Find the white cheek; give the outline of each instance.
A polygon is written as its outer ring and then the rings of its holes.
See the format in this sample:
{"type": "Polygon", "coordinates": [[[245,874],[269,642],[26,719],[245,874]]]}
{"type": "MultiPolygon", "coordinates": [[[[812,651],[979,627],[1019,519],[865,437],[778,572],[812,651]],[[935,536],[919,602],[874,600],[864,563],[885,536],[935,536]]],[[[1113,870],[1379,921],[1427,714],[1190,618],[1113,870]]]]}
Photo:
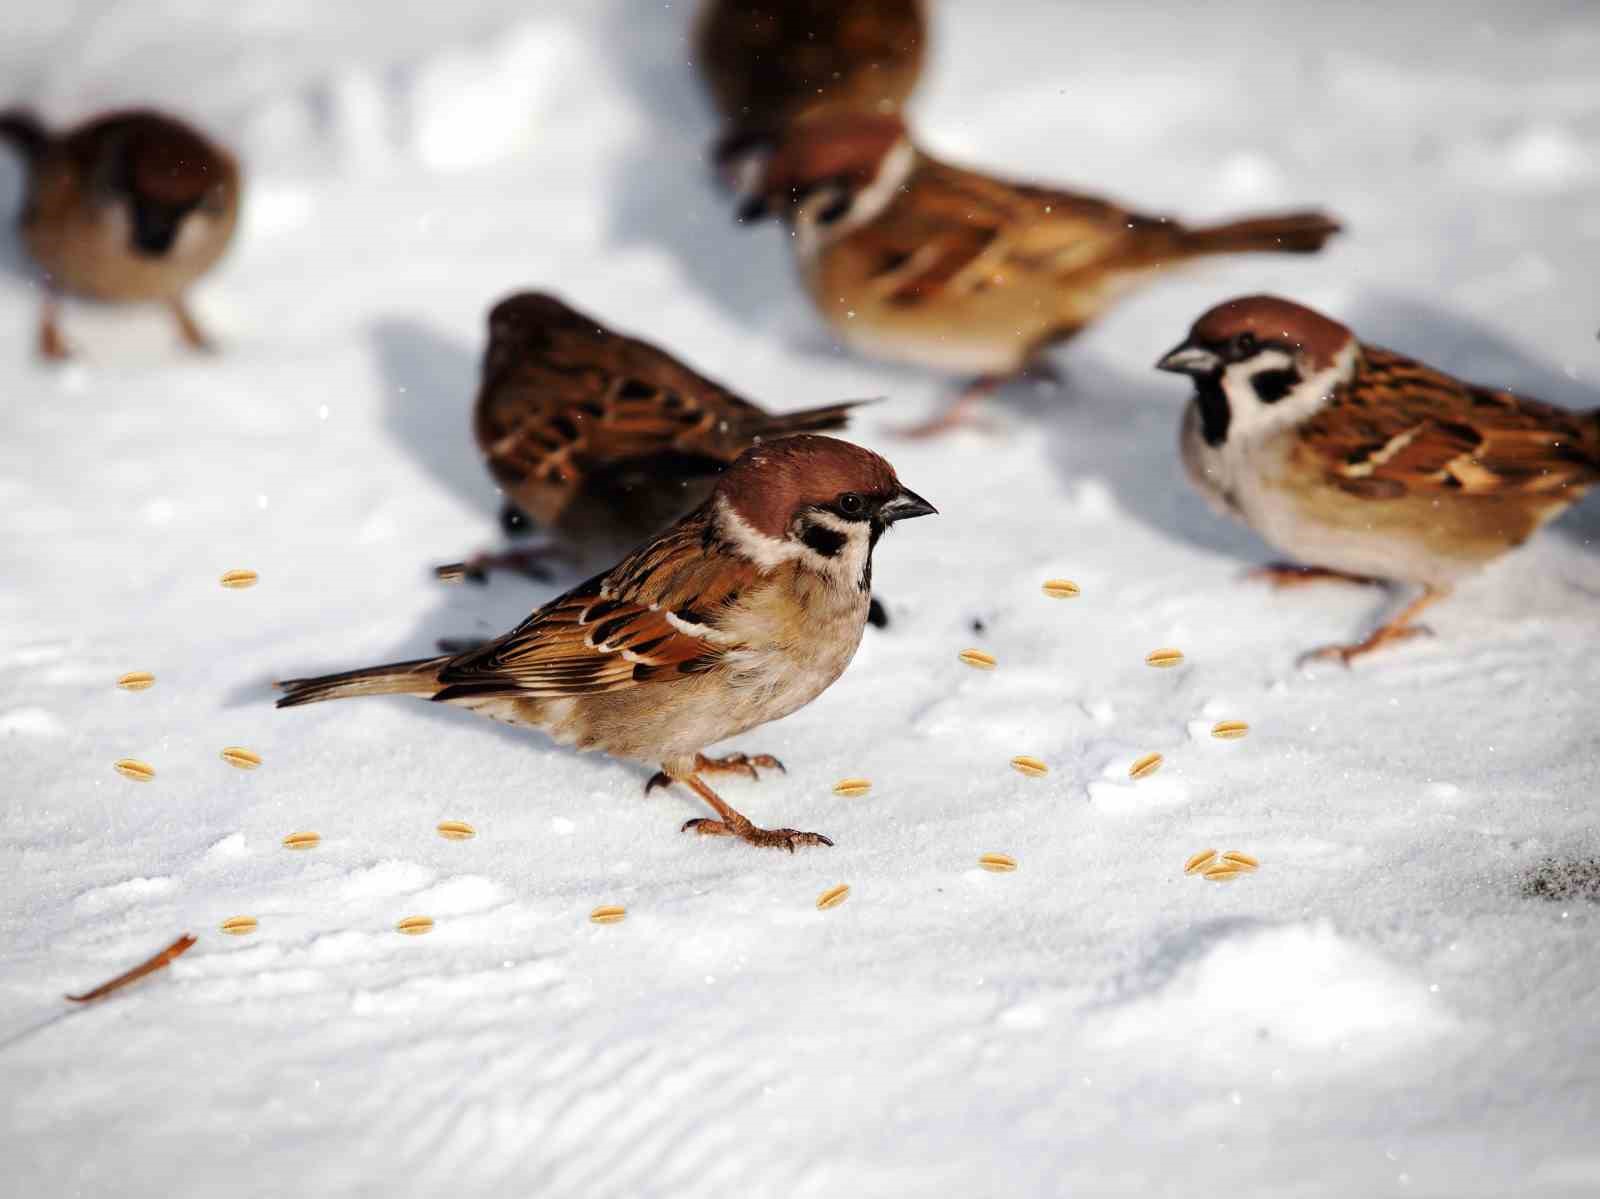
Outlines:
{"type": "Polygon", "coordinates": [[[856,194],[846,215],[828,224],[822,224],[816,217],[837,198],[825,189],[803,201],[795,210],[793,220],[796,250],[803,259],[811,258],[828,245],[879,216],[901,191],[916,164],[916,151],[908,140],[901,140],[885,156],[874,180],[856,194]]]}

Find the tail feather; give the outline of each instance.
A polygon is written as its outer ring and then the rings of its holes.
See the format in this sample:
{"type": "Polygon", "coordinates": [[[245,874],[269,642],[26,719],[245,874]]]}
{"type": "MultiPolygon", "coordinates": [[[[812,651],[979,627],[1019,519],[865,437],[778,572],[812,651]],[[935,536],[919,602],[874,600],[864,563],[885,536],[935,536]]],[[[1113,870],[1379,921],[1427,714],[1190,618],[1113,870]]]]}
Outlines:
{"type": "Polygon", "coordinates": [[[280,681],[278,687],[286,693],[277,700],[276,707],[284,708],[331,699],[365,695],[406,694],[430,697],[439,690],[438,671],[450,658],[438,657],[390,664],[315,677],[280,681]]]}
{"type": "Polygon", "coordinates": [[[873,399],[849,401],[780,414],[765,414],[751,431],[755,437],[766,439],[802,433],[823,432],[840,429],[848,423],[850,412],[857,407],[877,402],[873,399]]]}
{"type": "Polygon", "coordinates": [[[1191,256],[1243,252],[1275,252],[1309,254],[1321,250],[1328,239],[1342,229],[1338,222],[1320,212],[1301,212],[1245,219],[1211,227],[1184,230],[1180,236],[1180,246],[1191,256]]]}

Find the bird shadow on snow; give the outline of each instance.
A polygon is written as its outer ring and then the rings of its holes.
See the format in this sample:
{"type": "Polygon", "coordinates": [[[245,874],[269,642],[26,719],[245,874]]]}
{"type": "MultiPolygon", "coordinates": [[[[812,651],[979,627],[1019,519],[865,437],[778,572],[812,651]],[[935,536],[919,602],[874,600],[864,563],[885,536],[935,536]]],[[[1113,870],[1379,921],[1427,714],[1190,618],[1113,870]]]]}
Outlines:
{"type": "Polygon", "coordinates": [[[615,5],[598,19],[620,80],[638,102],[643,127],[638,138],[618,158],[607,193],[612,197],[609,219],[610,236],[621,245],[652,244],[671,256],[691,287],[711,300],[740,327],[759,328],[795,285],[785,236],[768,222],[745,228],[735,218],[735,200],[717,183],[707,152],[717,132],[717,119],[697,80],[691,60],[689,8],[681,5],[615,5]]]}
{"type": "Polygon", "coordinates": [[[388,432],[441,483],[476,509],[493,515],[500,504],[471,437],[471,412],[477,387],[479,366],[476,351],[412,319],[394,318],[375,322],[371,336],[387,406],[383,419],[388,432]]]}

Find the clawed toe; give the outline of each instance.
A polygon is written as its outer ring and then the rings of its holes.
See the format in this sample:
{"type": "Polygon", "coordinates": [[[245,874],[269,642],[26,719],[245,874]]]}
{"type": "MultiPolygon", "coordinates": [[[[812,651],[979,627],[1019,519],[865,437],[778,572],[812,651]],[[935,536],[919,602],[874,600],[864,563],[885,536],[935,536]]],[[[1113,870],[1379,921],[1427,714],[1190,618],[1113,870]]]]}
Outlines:
{"type": "Polygon", "coordinates": [[[787,828],[777,829],[763,829],[746,822],[742,824],[731,824],[725,821],[711,818],[695,818],[685,822],[680,831],[691,832],[704,836],[736,837],[758,847],[785,849],[791,853],[799,846],[819,845],[831,847],[834,843],[826,835],[787,828]]]}
{"type": "Polygon", "coordinates": [[[1408,625],[1395,628],[1387,628],[1361,642],[1348,645],[1329,645],[1306,652],[1299,657],[1297,664],[1302,667],[1318,661],[1336,661],[1348,668],[1354,660],[1387,644],[1422,636],[1434,636],[1433,630],[1427,625],[1408,625]]]}

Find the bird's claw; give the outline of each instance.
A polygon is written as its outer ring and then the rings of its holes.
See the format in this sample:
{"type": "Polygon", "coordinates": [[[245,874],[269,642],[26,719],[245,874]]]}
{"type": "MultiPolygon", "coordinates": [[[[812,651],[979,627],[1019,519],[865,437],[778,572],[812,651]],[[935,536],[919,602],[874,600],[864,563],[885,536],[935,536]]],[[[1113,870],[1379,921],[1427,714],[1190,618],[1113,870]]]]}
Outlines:
{"type": "Polygon", "coordinates": [[[831,839],[822,834],[786,828],[769,830],[757,827],[747,821],[742,824],[732,825],[722,820],[710,818],[696,818],[685,822],[680,831],[691,831],[704,836],[734,836],[756,846],[786,849],[792,854],[799,845],[833,846],[831,839]]]}

